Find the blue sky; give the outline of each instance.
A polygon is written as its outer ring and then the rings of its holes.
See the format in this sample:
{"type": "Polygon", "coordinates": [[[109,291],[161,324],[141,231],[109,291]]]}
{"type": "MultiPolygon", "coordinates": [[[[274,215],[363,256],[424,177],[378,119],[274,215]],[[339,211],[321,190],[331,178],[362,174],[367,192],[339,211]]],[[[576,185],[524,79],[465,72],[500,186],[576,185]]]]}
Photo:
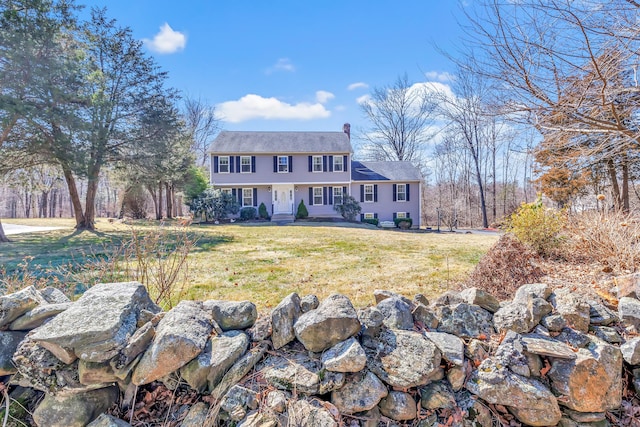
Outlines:
{"type": "Polygon", "coordinates": [[[169,75],[169,84],[195,98],[199,97],[216,106],[225,130],[341,130],[343,122],[351,122],[354,132],[367,125],[357,101],[376,87],[392,84],[397,77],[406,72],[414,82],[437,81],[446,83],[447,73],[452,71],[452,65],[433,46],[453,52],[461,34],[458,23],[464,17],[456,0],[424,0],[392,1],[373,0],[277,1],[227,1],[197,0],[180,2],[165,0],[98,0],[86,1],[78,0],[79,5],[107,7],[109,16],[132,29],[135,37],[145,41],[146,48],[169,75]]]}

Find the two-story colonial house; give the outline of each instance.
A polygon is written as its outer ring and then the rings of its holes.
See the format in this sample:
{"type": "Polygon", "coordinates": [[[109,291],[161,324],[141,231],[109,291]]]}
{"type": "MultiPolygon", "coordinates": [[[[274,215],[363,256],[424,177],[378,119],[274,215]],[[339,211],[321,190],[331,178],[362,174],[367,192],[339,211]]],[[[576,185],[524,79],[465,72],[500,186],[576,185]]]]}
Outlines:
{"type": "Polygon", "coordinates": [[[359,201],[362,209],[361,218],[377,218],[382,221],[402,217],[412,217],[415,227],[420,226],[421,192],[421,176],[419,171],[408,162],[360,162],[351,160],[352,152],[348,124],[342,132],[264,132],[222,131],[213,142],[210,148],[211,172],[210,181],[213,186],[236,197],[242,207],[257,207],[263,202],[273,217],[294,216],[301,199],[306,204],[310,217],[339,217],[332,206],[342,202],[343,194],[350,194],[359,201]]]}

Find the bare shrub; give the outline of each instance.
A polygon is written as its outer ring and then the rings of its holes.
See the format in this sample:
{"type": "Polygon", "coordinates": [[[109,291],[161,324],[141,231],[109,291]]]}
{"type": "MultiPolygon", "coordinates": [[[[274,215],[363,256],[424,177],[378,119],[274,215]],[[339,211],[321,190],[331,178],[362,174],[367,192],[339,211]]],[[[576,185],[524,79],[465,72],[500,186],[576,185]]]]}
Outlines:
{"type": "Polygon", "coordinates": [[[515,237],[509,234],[505,234],[493,245],[480,261],[465,283],[465,287],[475,287],[485,290],[501,300],[510,299],[521,285],[536,282],[545,274],[536,264],[541,261],[540,256],[523,244],[515,237]]]}
{"type": "Polygon", "coordinates": [[[640,263],[640,220],[632,215],[617,211],[604,212],[590,211],[570,216],[567,226],[566,258],[581,262],[597,262],[615,272],[636,272],[640,263]]]}
{"type": "Polygon", "coordinates": [[[43,289],[50,286],[56,287],[68,295],[72,294],[71,288],[73,280],[71,279],[73,262],[55,267],[50,266],[32,265],[33,256],[25,256],[13,271],[9,272],[5,267],[0,267],[0,295],[13,293],[30,286],[34,286],[37,289],[43,289]]]}

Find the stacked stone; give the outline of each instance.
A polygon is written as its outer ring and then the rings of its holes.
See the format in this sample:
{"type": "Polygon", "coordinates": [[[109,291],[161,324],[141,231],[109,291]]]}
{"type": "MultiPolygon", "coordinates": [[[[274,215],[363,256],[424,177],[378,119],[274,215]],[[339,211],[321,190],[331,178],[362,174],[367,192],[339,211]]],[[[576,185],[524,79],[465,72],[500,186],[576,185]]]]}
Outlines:
{"type": "Polygon", "coordinates": [[[73,304],[52,290],[39,291],[31,288],[0,298],[0,376],[10,376],[11,383],[46,393],[32,416],[37,426],[123,426],[127,423],[104,413],[124,395],[124,404],[131,406],[136,387],[157,381],[175,389],[177,379],[208,398],[191,406],[181,425],[187,427],[207,425],[235,425],[240,427],[302,425],[317,426],[358,426],[397,425],[408,422],[423,427],[447,422],[462,426],[489,426],[511,418],[529,426],[607,426],[606,412],[618,410],[622,404],[624,363],[635,374],[634,386],[640,387],[640,338],[624,339],[635,335],[640,324],[640,276],[634,275],[618,279],[619,308],[616,313],[602,303],[563,289],[554,291],[543,283],[522,286],[511,301],[501,303],[484,291],[473,288],[444,294],[431,303],[421,294],[412,299],[387,291],[375,291],[375,305],[357,311],[346,296],[332,295],[321,302],[314,296],[288,295],[269,315],[258,319],[255,305],[249,302],[183,301],[165,314],[151,301],[143,286],[136,282],[95,285],[73,304]]]}

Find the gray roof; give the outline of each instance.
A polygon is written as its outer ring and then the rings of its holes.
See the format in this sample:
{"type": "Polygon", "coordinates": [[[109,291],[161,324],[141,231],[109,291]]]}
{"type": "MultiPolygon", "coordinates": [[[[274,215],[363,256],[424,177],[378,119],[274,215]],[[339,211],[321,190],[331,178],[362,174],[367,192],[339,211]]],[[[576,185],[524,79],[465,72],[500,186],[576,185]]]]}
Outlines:
{"type": "Polygon", "coordinates": [[[403,161],[383,161],[369,162],[351,161],[351,176],[353,181],[421,181],[422,177],[419,169],[409,162],[403,161]]]}
{"type": "Polygon", "coordinates": [[[222,131],[213,142],[210,147],[210,152],[227,154],[270,153],[352,153],[352,148],[348,135],[343,132],[262,132],[240,131],[222,131]]]}

